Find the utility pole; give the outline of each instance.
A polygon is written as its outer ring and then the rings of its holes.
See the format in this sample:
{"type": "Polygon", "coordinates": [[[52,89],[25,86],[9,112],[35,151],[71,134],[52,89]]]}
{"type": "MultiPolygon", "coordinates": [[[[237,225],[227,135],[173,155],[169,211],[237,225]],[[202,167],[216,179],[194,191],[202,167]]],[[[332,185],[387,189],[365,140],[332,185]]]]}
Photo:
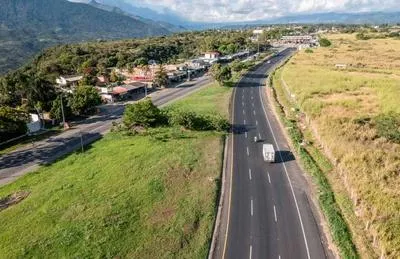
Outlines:
{"type": "Polygon", "coordinates": [[[81,146],[82,154],[84,151],[83,140],[83,136],[82,131],[78,131],[80,132],[80,136],[81,146]]]}
{"type": "Polygon", "coordinates": [[[61,108],[63,123],[63,128],[65,128],[65,116],[64,112],[63,103],[62,93],[60,94],[61,108]]]}

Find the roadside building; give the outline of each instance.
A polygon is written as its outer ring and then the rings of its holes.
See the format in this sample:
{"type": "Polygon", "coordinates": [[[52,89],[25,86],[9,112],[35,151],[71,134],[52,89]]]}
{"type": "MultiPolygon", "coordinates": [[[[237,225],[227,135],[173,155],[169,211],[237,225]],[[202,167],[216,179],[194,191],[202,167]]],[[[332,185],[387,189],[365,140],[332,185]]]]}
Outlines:
{"type": "Polygon", "coordinates": [[[96,79],[96,85],[99,86],[104,86],[110,83],[109,80],[109,78],[105,76],[97,76],[96,79]]]}
{"type": "Polygon", "coordinates": [[[40,118],[38,114],[35,114],[31,113],[30,116],[30,122],[26,124],[26,125],[28,129],[28,133],[30,134],[35,133],[41,130],[42,128],[42,123],[40,118]]]}
{"type": "Polygon", "coordinates": [[[61,76],[56,79],[56,82],[58,86],[71,91],[78,86],[79,81],[82,80],[83,76],[79,75],[70,75],[68,76],[61,76]]]}
{"type": "Polygon", "coordinates": [[[215,51],[210,51],[212,52],[208,52],[204,53],[204,58],[207,59],[218,59],[221,55],[220,53],[215,51]]]}
{"type": "Polygon", "coordinates": [[[118,101],[131,100],[139,99],[144,97],[144,94],[146,90],[147,85],[145,83],[139,82],[131,82],[131,83],[118,86],[100,87],[100,95],[103,101],[109,103],[113,103],[118,101]]]}
{"type": "Polygon", "coordinates": [[[56,79],[56,83],[60,86],[65,87],[76,87],[78,84],[81,79],[82,81],[83,76],[77,75],[73,75],[75,76],[60,76],[56,79]]]}

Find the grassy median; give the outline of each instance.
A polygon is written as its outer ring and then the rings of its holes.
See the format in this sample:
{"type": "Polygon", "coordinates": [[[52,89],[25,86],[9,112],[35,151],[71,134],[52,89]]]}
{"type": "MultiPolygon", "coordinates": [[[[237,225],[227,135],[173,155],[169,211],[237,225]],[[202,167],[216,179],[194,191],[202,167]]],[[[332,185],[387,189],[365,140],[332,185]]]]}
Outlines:
{"type": "Polygon", "coordinates": [[[306,140],[313,145],[306,146],[306,150],[313,158],[328,179],[334,190],[336,200],[350,229],[353,239],[362,258],[373,258],[381,256],[388,258],[398,258],[400,254],[400,194],[399,190],[400,182],[399,174],[400,158],[400,131],[398,127],[400,119],[399,95],[400,68],[399,40],[393,39],[355,40],[355,35],[334,34],[326,36],[334,43],[332,47],[315,49],[312,54],[302,50],[275,74],[274,81],[278,95],[290,120],[295,121],[299,125],[306,140]],[[337,69],[335,64],[345,64],[345,69],[337,69]],[[330,158],[330,162],[325,159],[324,155],[330,158]]]}
{"type": "MultiPolygon", "coordinates": [[[[55,258],[114,257],[143,258],[203,258],[207,255],[215,213],[216,200],[222,160],[222,133],[189,131],[178,128],[164,127],[149,130],[145,135],[127,136],[121,133],[110,133],[101,140],[95,143],[83,154],[75,153],[53,164],[21,178],[11,184],[0,188],[0,199],[18,192],[29,193],[27,197],[20,202],[0,211],[0,258],[38,257],[55,258]]],[[[229,100],[232,89],[214,86],[206,88],[174,104],[182,109],[187,109],[209,113],[220,113],[227,117],[229,100]]]]}

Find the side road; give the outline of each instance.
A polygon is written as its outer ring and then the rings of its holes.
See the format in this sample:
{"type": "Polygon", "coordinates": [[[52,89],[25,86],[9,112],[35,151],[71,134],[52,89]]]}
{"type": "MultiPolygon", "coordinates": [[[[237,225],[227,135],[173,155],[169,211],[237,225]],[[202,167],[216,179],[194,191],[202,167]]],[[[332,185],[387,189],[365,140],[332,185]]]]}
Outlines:
{"type": "MultiPolygon", "coordinates": [[[[0,186],[11,182],[19,177],[36,169],[41,165],[44,165],[52,162],[59,158],[99,139],[111,129],[113,122],[118,121],[121,117],[124,111],[125,106],[122,104],[107,106],[107,110],[102,111],[100,115],[92,117],[77,123],[72,129],[53,137],[24,146],[6,155],[0,156],[0,186]]],[[[211,79],[207,76],[203,76],[182,84],[176,87],[153,93],[149,96],[157,106],[161,107],[180,99],[204,87],[210,83],[211,79]]]]}

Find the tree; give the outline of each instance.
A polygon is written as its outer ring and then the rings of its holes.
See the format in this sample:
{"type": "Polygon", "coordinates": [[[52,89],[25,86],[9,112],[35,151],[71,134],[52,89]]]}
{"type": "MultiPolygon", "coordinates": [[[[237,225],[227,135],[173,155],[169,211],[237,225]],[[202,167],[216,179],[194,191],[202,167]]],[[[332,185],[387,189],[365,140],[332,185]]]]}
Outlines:
{"type": "Polygon", "coordinates": [[[142,57],[139,58],[134,61],[135,66],[136,65],[139,66],[143,66],[148,64],[148,60],[146,58],[142,57]]]}
{"type": "Polygon", "coordinates": [[[25,111],[18,109],[13,108],[4,106],[0,106],[0,140],[1,142],[11,138],[25,134],[27,130],[26,122],[28,122],[28,115],[25,111]]]}
{"type": "Polygon", "coordinates": [[[235,72],[239,72],[243,70],[244,68],[244,64],[240,61],[236,59],[236,60],[233,61],[230,66],[233,71],[235,72]]]}
{"type": "Polygon", "coordinates": [[[231,79],[232,75],[231,68],[228,66],[226,66],[222,67],[221,64],[217,64],[219,63],[215,64],[211,67],[211,73],[214,79],[222,86],[224,82],[230,79],[231,79]]]}
{"type": "Polygon", "coordinates": [[[71,108],[72,112],[76,115],[80,115],[90,113],[93,108],[101,103],[101,99],[97,91],[94,87],[90,86],[78,86],[74,91],[72,95],[69,99],[68,103],[71,108]]]}
{"type": "Polygon", "coordinates": [[[169,83],[169,81],[168,76],[162,64],[160,64],[159,67],[158,71],[155,74],[153,82],[157,87],[167,87],[169,83]]]}
{"type": "Polygon", "coordinates": [[[331,42],[327,39],[325,38],[321,38],[319,41],[320,46],[323,47],[327,47],[331,46],[331,42]]]}
{"type": "Polygon", "coordinates": [[[110,75],[110,82],[118,82],[119,80],[118,74],[113,70],[110,75]]]}
{"type": "MultiPolygon", "coordinates": [[[[57,98],[52,102],[52,106],[50,111],[50,115],[52,119],[57,119],[55,120],[61,121],[62,119],[61,98],[60,95],[59,97],[58,95],[57,98]]],[[[70,107],[68,104],[67,100],[71,98],[72,97],[64,94],[63,95],[63,105],[64,115],[66,119],[72,115],[72,112],[70,107]]]]}
{"type": "Polygon", "coordinates": [[[163,123],[163,117],[160,110],[152,103],[151,99],[147,98],[147,99],[138,102],[134,104],[127,105],[123,116],[123,122],[126,127],[130,128],[138,126],[147,128],[155,126],[163,123]]]}

